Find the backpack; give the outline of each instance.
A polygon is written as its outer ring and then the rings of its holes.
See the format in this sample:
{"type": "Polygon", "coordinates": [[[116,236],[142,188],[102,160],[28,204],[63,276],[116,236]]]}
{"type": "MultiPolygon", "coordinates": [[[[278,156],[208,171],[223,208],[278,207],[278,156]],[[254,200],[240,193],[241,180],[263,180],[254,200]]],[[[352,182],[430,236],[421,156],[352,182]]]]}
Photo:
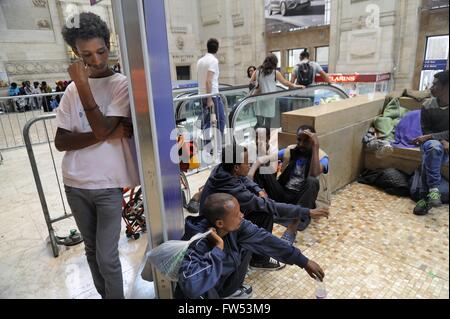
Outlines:
{"type": "Polygon", "coordinates": [[[358,182],[363,184],[372,185],[384,190],[387,194],[405,197],[410,197],[410,175],[406,174],[399,170],[392,168],[385,169],[364,170],[358,178],[358,182]]]}
{"type": "Polygon", "coordinates": [[[306,62],[298,65],[297,72],[297,84],[307,86],[313,84],[314,80],[314,69],[310,62],[306,62]]]}
{"type": "Polygon", "coordinates": [[[59,105],[58,101],[54,98],[52,98],[50,104],[51,109],[54,110],[59,106],[59,105]]]}

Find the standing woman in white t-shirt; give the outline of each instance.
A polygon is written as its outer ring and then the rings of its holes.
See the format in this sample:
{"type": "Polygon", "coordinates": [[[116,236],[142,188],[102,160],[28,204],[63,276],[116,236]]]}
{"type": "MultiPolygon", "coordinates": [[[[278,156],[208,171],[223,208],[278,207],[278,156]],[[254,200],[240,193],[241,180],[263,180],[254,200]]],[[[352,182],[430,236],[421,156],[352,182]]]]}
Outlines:
{"type": "Polygon", "coordinates": [[[108,65],[108,60],[110,45],[110,32],[105,22],[96,14],[83,12],[73,20],[80,23],[75,27],[64,26],[62,32],[63,38],[81,60],[69,65],[68,72],[73,82],[67,88],[59,106],[56,119],[58,128],[55,139],[56,148],[65,153],[62,164],[63,179],[68,202],[78,227],[84,239],[86,255],[96,289],[102,298],[124,298],[122,272],[118,248],[121,226],[122,198],[122,188],[139,185],[135,146],[132,136],[133,130],[131,123],[127,81],[125,76],[113,72],[108,65]]]}

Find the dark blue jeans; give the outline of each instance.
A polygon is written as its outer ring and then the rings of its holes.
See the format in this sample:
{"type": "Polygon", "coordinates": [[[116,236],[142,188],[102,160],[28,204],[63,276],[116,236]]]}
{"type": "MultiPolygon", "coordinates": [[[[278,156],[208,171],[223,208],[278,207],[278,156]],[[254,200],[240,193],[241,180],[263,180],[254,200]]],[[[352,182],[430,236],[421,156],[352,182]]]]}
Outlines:
{"type": "Polygon", "coordinates": [[[421,146],[422,156],[422,162],[424,181],[428,189],[437,188],[440,186],[442,177],[441,173],[441,169],[444,164],[448,163],[449,159],[449,155],[445,153],[444,148],[440,141],[435,140],[431,140],[426,142],[421,146]]]}
{"type": "MultiPolygon", "coordinates": [[[[213,101],[215,106],[215,112],[217,120],[217,127],[221,133],[222,140],[223,142],[223,137],[226,124],[226,118],[225,114],[224,107],[221,97],[213,97],[213,101]]],[[[200,116],[201,124],[201,128],[203,132],[205,144],[209,144],[211,138],[211,134],[206,134],[205,131],[211,128],[211,110],[206,106],[207,104],[206,99],[204,99],[203,104],[204,105],[202,114],[200,116]]]]}

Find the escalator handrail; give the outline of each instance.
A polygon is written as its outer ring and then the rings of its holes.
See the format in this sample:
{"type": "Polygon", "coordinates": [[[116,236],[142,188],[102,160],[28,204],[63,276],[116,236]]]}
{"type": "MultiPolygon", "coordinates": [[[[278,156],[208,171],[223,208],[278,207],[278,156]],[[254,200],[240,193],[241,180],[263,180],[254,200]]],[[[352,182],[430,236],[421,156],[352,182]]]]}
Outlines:
{"type": "MultiPolygon", "coordinates": [[[[174,88],[172,89],[173,95],[178,95],[188,93],[193,93],[198,92],[199,89],[197,84],[197,86],[188,87],[178,88],[174,88]]],[[[226,90],[238,87],[239,86],[235,86],[228,84],[219,83],[219,91],[224,90],[226,90]]]]}
{"type": "MultiPolygon", "coordinates": [[[[176,119],[177,121],[181,120],[179,114],[182,107],[187,101],[192,100],[196,100],[197,98],[201,98],[201,96],[197,94],[197,91],[193,91],[191,92],[185,92],[181,95],[178,96],[173,99],[173,103],[177,105],[175,111],[176,119]]],[[[228,101],[226,98],[226,94],[233,91],[237,91],[241,90],[248,89],[248,85],[241,85],[237,86],[232,86],[223,88],[223,87],[219,88],[219,94],[223,92],[221,97],[224,102],[224,109],[226,118],[228,118],[229,112],[229,108],[228,101]]],[[[211,96],[217,96],[216,94],[211,96]]]]}
{"type": "Polygon", "coordinates": [[[247,105],[260,100],[260,97],[269,97],[273,98],[289,96],[296,92],[299,92],[312,89],[323,88],[330,88],[335,91],[341,94],[345,99],[349,98],[348,94],[345,91],[338,87],[333,85],[316,84],[303,89],[296,89],[284,91],[280,91],[261,94],[259,95],[249,96],[240,101],[236,108],[232,111],[232,115],[230,121],[230,128],[234,128],[236,123],[237,116],[243,108],[245,108],[247,105]]]}
{"type": "Polygon", "coordinates": [[[191,95],[184,97],[178,97],[174,99],[173,100],[174,103],[179,102],[189,101],[191,100],[202,99],[210,97],[216,97],[221,95],[220,91],[219,93],[203,94],[191,95]]]}
{"type": "Polygon", "coordinates": [[[173,104],[179,102],[176,109],[176,121],[178,121],[182,120],[179,115],[180,111],[182,108],[181,106],[185,104],[186,102],[190,101],[199,100],[210,97],[220,97],[222,100],[224,108],[224,110],[228,110],[228,103],[226,97],[226,96],[219,92],[220,93],[210,94],[196,95],[192,95],[185,97],[178,98],[173,100],[173,104]]]}

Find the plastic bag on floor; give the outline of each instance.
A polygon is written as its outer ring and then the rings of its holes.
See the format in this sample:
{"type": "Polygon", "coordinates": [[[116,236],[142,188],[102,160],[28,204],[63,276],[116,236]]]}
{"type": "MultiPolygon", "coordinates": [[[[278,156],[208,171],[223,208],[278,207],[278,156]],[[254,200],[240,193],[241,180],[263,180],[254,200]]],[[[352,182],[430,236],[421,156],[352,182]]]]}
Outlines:
{"type": "Polygon", "coordinates": [[[165,242],[157,247],[148,252],[147,256],[149,261],[158,269],[161,273],[172,281],[178,281],[178,272],[187,250],[191,243],[198,240],[202,239],[208,236],[211,232],[211,230],[204,233],[193,236],[189,241],[173,240],[165,242]]]}

